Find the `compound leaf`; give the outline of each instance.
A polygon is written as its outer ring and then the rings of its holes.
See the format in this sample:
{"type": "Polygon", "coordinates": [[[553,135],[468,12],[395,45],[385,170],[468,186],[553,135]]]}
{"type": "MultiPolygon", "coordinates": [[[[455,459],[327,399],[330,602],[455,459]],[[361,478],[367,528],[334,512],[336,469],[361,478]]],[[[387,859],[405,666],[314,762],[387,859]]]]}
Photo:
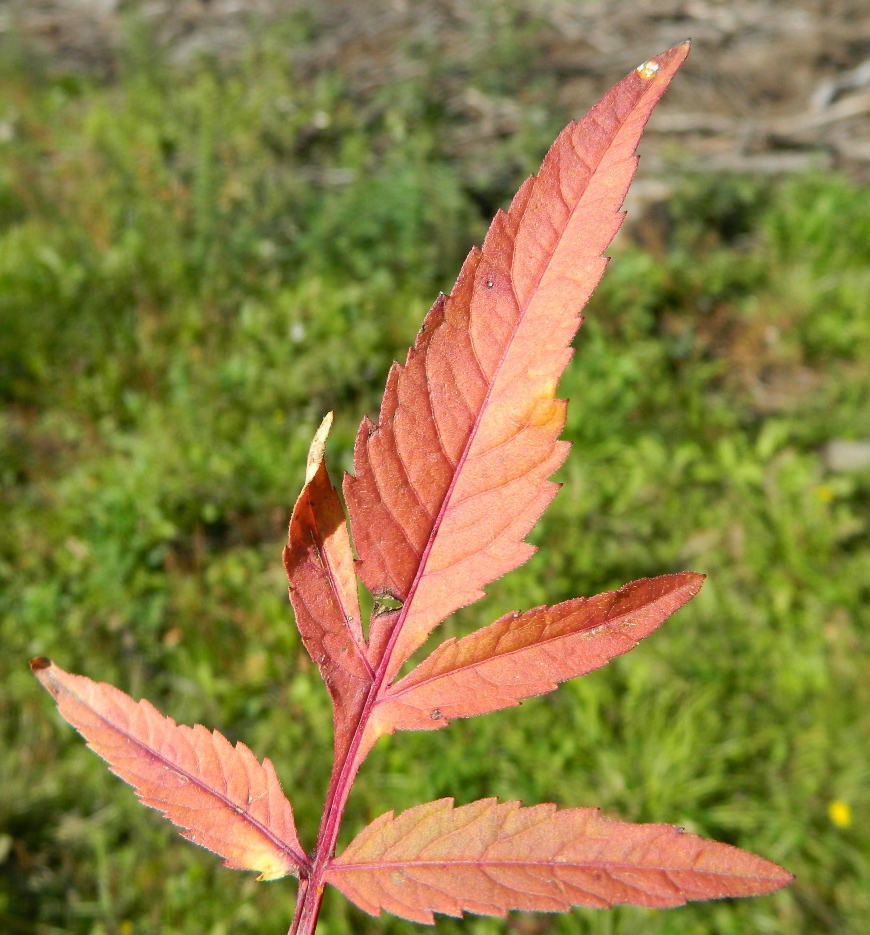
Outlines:
{"type": "Polygon", "coordinates": [[[326,471],[323,454],[333,415],[327,415],[312,441],[303,489],[293,510],[284,558],[298,629],[333,699],[335,758],[315,851],[309,859],[298,840],[291,808],[271,763],[199,725],[185,727],[111,686],[65,672],[42,657],[31,662],[35,675],[56,700],[60,713],[140,798],[179,826],[184,837],[219,854],[230,868],[260,871],[261,880],[296,874],[301,883],[290,935],[314,935],[325,882],[333,884],[364,910],[431,924],[434,913],[503,915],[511,909],[564,911],[575,905],[671,907],[693,900],[771,893],[791,881],[791,874],[761,857],[660,824],[634,824],[603,818],[595,808],[565,809],[485,799],[456,809],[448,798],[376,819],[335,859],[342,817],[358,769],[378,735],[398,729],[434,729],[456,719],[512,706],[605,664],[636,645],[699,590],[704,577],[688,572],[632,582],[617,591],[507,615],[463,640],[449,639],[395,685],[401,666],[448,614],[483,597],[483,588],[533,555],[525,538],[559,488],[549,479],[566,457],[569,445],[559,440],[568,403],[555,397],[586,302],[607,267],[604,253],[623,221],[622,204],[637,166],[635,151],[646,122],[690,50],[688,42],[644,63],[613,88],[581,121],[569,124],[549,150],[539,174],[524,182],[507,211],[498,211],[482,246],[469,252],[451,296],[441,295],[427,315],[405,364],[391,367],[378,421],[363,420],[354,447],[354,475],[345,475],[344,490],[357,556],[355,563],[343,507],[326,471]],[[355,572],[376,598],[367,642],[363,634],[355,572]]]}

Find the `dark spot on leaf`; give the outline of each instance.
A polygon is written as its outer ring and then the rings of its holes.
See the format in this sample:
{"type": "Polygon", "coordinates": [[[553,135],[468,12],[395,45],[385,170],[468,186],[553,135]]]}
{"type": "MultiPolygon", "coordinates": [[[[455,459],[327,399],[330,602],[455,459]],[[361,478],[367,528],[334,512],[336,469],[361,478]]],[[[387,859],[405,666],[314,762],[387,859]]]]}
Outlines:
{"type": "Polygon", "coordinates": [[[430,714],[430,719],[435,720],[441,720],[442,716],[440,709],[434,709],[430,714]]]}

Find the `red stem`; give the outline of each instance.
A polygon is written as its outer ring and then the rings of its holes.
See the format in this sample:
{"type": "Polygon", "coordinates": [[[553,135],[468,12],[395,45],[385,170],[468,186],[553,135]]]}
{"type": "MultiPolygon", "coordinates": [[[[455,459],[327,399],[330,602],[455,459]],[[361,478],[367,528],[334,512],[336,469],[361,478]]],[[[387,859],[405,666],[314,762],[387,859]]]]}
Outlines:
{"type": "Polygon", "coordinates": [[[323,897],[325,873],[334,854],[345,807],[357,772],[362,762],[359,753],[367,725],[373,710],[389,686],[388,675],[392,653],[408,613],[426,562],[434,536],[440,524],[440,513],[422,557],[419,570],[397,619],[370,688],[352,739],[344,759],[334,765],[310,873],[307,879],[301,877],[296,907],[288,935],[314,935],[323,897]]]}
{"type": "Polygon", "coordinates": [[[288,935],[314,935],[323,897],[325,873],[334,854],[345,807],[357,772],[362,761],[357,757],[369,718],[384,689],[391,654],[410,602],[409,598],[394,628],[388,645],[376,672],[345,758],[334,766],[312,863],[310,875],[307,880],[301,878],[296,908],[288,935]]]}
{"type": "Polygon", "coordinates": [[[345,807],[357,772],[362,761],[357,755],[372,711],[384,689],[389,660],[397,632],[404,621],[404,612],[398,619],[389,643],[371,685],[352,739],[344,759],[334,765],[310,873],[307,879],[301,878],[294,915],[288,935],[314,935],[323,896],[325,873],[334,854],[345,807]]]}

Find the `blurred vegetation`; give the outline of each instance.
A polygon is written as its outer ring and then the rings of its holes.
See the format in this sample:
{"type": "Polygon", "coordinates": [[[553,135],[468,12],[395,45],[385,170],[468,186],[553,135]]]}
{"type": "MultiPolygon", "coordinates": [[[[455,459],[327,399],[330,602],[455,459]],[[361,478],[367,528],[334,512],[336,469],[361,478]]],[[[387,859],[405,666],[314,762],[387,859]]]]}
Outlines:
{"type": "MultiPolygon", "coordinates": [[[[299,21],[255,43],[234,65],[171,65],[141,36],[111,81],[53,72],[35,57],[6,56],[0,101],[0,697],[0,927],[11,933],[266,935],[286,931],[294,900],[293,882],[259,884],[182,841],[113,776],[60,719],[25,664],[36,654],[150,700],[182,723],[207,723],[274,760],[309,845],[319,816],[331,754],[329,701],[295,633],[279,557],[289,511],[300,487],[307,444],[325,410],[339,417],[328,454],[334,477],[348,467],[355,425],[377,408],[389,362],[406,349],[437,290],[449,288],[466,250],[544,152],[565,114],[531,108],[525,128],[467,165],[443,154],[440,138],[451,117],[429,72],[357,100],[338,74],[305,75],[288,64],[287,48],[306,39],[299,21]]],[[[697,905],[661,913],[633,910],[438,922],[442,933],[552,932],[686,935],[870,931],[870,608],[870,469],[833,473],[822,455],[827,441],[870,437],[870,190],[827,175],[774,184],[742,178],[686,178],[666,210],[622,237],[581,333],[562,393],[572,399],[566,436],[577,443],[562,474],[563,490],[533,535],[540,553],[443,628],[463,633],[502,612],[611,588],[638,577],[690,568],[710,575],[700,596],[635,652],[541,700],[428,735],[400,734],[380,742],[359,779],[346,819],[345,839],[378,814],[450,794],[463,803],[485,795],[600,807],[627,819],[664,821],[757,851],[797,873],[795,886],[770,898],[697,905]]],[[[522,29],[505,21],[493,35],[494,56],[465,80],[509,93],[522,78],[522,29]]],[[[390,918],[371,920],[332,893],[321,921],[323,933],[410,932],[414,927],[390,918]]]]}

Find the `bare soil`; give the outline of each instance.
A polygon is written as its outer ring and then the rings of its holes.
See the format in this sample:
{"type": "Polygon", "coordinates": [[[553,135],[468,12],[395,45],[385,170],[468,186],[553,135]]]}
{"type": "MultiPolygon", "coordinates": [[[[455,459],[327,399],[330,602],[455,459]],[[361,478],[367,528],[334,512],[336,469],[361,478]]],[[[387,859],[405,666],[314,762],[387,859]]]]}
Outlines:
{"type": "Polygon", "coordinates": [[[517,102],[470,87],[463,77],[480,57],[489,55],[493,28],[508,17],[524,31],[521,51],[536,73],[551,78],[563,109],[578,114],[616,79],[654,53],[691,36],[694,48],[685,70],[651,124],[644,151],[646,195],[653,196],[666,167],[669,147],[698,168],[780,174],[814,167],[842,169],[858,179],[870,180],[870,2],[866,0],[518,0],[500,3],[469,0],[159,0],[0,0],[0,28],[22,38],[61,67],[111,73],[125,36],[124,17],[140,16],[172,57],[181,61],[203,51],[230,58],[243,49],[248,32],[290,15],[301,19],[312,37],[302,52],[295,51],[296,66],[309,70],[340,68],[353,91],[363,96],[380,85],[420,74],[420,48],[451,62],[442,75],[445,98],[460,120],[450,143],[458,155],[471,144],[510,134],[519,123],[517,102]]]}

